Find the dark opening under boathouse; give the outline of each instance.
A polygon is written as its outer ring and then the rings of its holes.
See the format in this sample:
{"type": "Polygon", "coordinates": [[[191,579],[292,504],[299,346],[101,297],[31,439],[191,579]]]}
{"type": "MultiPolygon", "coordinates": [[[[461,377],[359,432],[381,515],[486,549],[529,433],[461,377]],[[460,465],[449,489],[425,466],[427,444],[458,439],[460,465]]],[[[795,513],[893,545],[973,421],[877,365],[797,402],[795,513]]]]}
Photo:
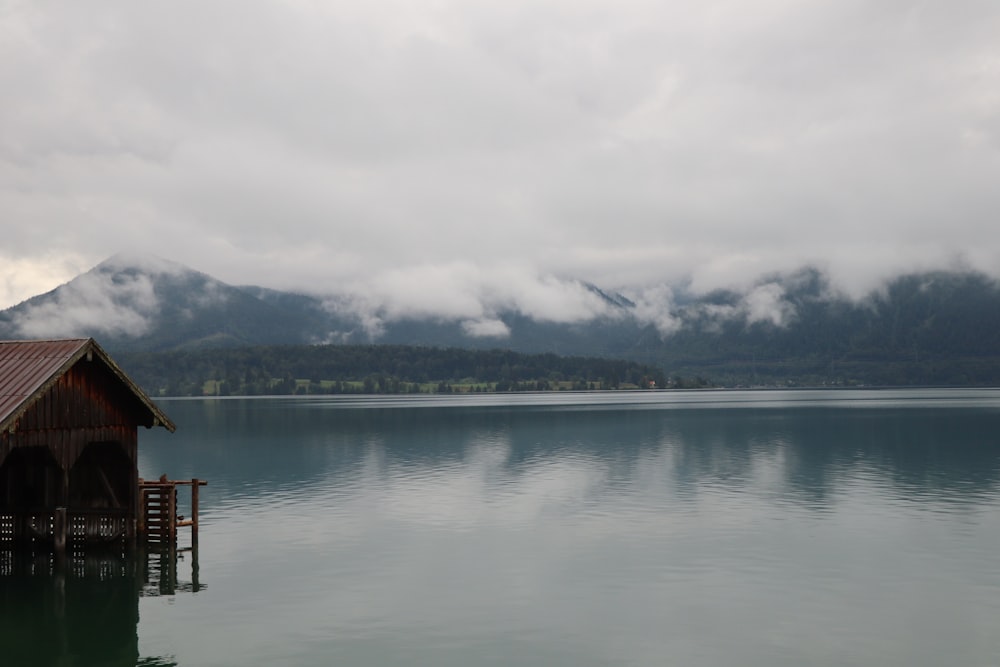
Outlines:
{"type": "Polygon", "coordinates": [[[69,545],[100,543],[134,544],[144,507],[137,465],[138,427],[163,427],[173,432],[176,427],[93,339],[36,341],[0,341],[0,543],[52,544],[58,551],[69,545]]]}

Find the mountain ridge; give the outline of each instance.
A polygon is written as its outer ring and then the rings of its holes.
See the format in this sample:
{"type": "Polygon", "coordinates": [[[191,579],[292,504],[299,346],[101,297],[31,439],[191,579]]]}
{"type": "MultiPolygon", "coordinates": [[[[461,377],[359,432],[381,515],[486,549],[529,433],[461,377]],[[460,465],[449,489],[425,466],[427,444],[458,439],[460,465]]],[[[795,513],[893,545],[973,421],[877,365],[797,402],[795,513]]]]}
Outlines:
{"type": "Polygon", "coordinates": [[[112,352],[144,353],[262,345],[394,344],[481,349],[504,348],[523,353],[550,353],[626,359],[654,365],[669,373],[698,374],[728,385],[761,383],[1000,384],[1000,284],[982,273],[942,271],[902,274],[859,300],[836,294],[821,271],[807,267],[792,274],[763,277],[743,290],[720,290],[698,295],[679,287],[613,291],[582,281],[565,281],[566,288],[593,294],[592,311],[582,317],[545,319],[510,306],[489,311],[471,325],[468,318],[352,309],[348,300],[250,285],[234,286],[169,260],[115,255],[63,285],[0,312],[0,338],[93,336],[112,352]]]}

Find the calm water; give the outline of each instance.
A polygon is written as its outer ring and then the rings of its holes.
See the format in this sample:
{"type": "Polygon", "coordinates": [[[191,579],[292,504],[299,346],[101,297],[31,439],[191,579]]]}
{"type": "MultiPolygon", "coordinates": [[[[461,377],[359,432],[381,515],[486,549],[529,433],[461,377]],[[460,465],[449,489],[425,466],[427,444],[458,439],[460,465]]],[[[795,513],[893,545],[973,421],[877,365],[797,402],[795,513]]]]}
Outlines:
{"type": "Polygon", "coordinates": [[[210,480],[202,495],[202,533],[197,572],[188,553],[177,567],[178,586],[157,584],[157,564],[133,567],[116,563],[79,564],[62,579],[22,572],[0,577],[0,640],[14,664],[131,665],[573,665],[793,666],[810,665],[1000,665],[1000,391],[911,391],[733,392],[568,394],[435,398],[174,400],[160,403],[179,426],[177,433],[141,432],[141,474],[210,480]]]}

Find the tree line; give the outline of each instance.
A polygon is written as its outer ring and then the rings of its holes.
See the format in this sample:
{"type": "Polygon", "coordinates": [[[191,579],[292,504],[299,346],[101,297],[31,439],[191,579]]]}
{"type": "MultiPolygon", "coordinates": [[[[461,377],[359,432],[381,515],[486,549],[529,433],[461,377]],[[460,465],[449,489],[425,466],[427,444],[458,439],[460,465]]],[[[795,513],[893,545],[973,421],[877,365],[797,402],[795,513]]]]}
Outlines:
{"type": "Polygon", "coordinates": [[[686,313],[685,325],[664,341],[653,332],[645,331],[630,358],[664,367],[685,376],[702,375],[721,386],[911,386],[915,385],[994,386],[1000,384],[1000,282],[978,273],[928,272],[897,277],[858,301],[838,294],[820,272],[810,269],[782,283],[786,319],[779,325],[766,318],[750,321],[740,307],[743,294],[721,290],[699,298],[686,313]],[[718,318],[717,312],[728,312],[732,315],[718,318]]]}
{"type": "Polygon", "coordinates": [[[281,345],[237,348],[189,350],[154,353],[123,353],[116,356],[121,366],[148,394],[155,396],[240,395],[367,393],[374,394],[571,390],[638,388],[661,388],[669,386],[698,386],[703,380],[668,379],[661,369],[637,362],[591,357],[564,357],[553,354],[526,354],[503,350],[479,350],[391,345],[281,345]]]}

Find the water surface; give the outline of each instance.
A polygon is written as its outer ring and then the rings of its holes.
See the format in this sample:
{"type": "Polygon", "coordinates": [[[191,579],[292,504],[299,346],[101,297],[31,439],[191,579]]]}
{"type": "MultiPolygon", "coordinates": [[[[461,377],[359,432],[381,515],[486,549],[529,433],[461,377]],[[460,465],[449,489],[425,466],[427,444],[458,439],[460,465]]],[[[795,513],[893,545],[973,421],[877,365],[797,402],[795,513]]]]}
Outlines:
{"type": "MultiPolygon", "coordinates": [[[[149,590],[114,612],[116,634],[129,632],[139,664],[216,665],[890,665],[1000,665],[1000,392],[988,391],[637,392],[445,397],[171,400],[160,403],[179,430],[140,433],[141,474],[210,480],[203,492],[198,592],[192,592],[190,554],[177,567],[181,591],[149,590]]],[[[35,600],[39,620],[58,614],[43,607],[49,579],[7,576],[3,613],[9,619],[19,599],[35,600]]],[[[83,608],[114,593],[81,572],[68,578],[83,608]]],[[[61,627],[72,634],[84,621],[70,619],[61,627]]]]}

